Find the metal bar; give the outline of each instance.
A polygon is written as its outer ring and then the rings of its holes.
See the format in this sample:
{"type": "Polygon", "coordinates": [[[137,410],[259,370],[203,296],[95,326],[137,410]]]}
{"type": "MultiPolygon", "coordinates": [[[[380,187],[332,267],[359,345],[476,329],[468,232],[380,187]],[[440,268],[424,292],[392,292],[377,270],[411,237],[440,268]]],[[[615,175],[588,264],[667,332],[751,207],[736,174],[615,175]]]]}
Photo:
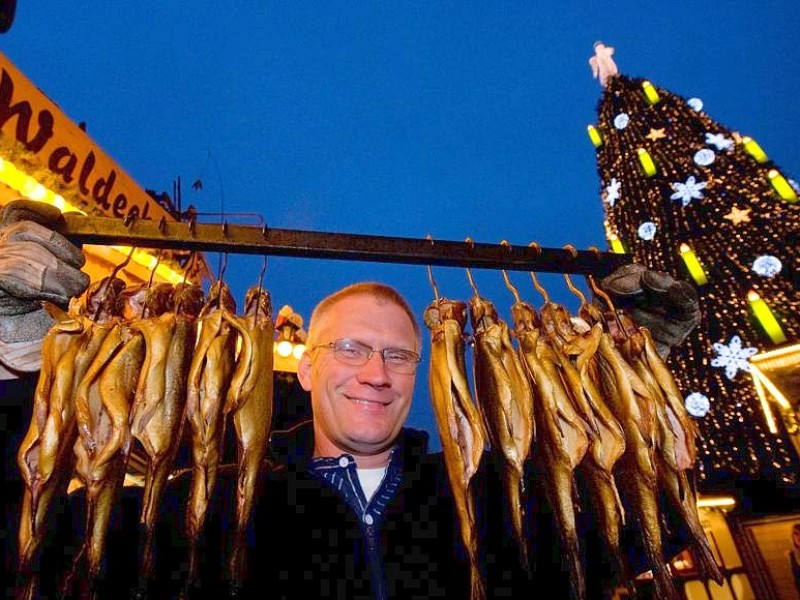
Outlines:
{"type": "Polygon", "coordinates": [[[218,252],[411,264],[562,273],[605,276],[621,265],[631,262],[631,256],[591,250],[587,251],[478,243],[318,232],[238,225],[136,220],[126,224],[120,219],[64,214],[64,223],[57,230],[73,241],[81,244],[124,245],[145,248],[168,248],[206,252],[218,252]]]}

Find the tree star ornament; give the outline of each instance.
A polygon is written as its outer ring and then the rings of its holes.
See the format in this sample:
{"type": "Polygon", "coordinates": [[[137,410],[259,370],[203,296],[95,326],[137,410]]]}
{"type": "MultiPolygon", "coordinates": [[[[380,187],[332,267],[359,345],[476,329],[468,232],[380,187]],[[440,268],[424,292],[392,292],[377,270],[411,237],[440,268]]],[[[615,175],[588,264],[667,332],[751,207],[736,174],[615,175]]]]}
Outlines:
{"type": "Polygon", "coordinates": [[[734,144],[733,140],[729,138],[726,138],[723,134],[719,133],[715,134],[707,133],[706,132],[705,137],[706,144],[710,145],[714,145],[718,150],[728,150],[733,148],[734,144]]]}
{"type": "Polygon", "coordinates": [[[758,352],[758,348],[752,347],[743,348],[741,338],[737,335],[733,335],[728,345],[718,342],[713,344],[713,348],[717,355],[711,362],[711,366],[724,368],[726,376],[729,380],[733,380],[739,370],[750,373],[750,364],[748,359],[758,352]]]}
{"type": "Polygon", "coordinates": [[[681,200],[683,207],[687,206],[693,199],[700,199],[705,198],[700,190],[701,190],[707,187],[707,182],[696,182],[696,178],[693,176],[689,176],[685,183],[677,182],[672,183],[671,186],[674,192],[669,198],[673,200],[681,200]]]}
{"type": "Polygon", "coordinates": [[[665,131],[664,133],[664,128],[655,129],[651,128],[646,138],[655,141],[666,137],[665,131]]]}
{"type": "Polygon", "coordinates": [[[748,208],[746,209],[739,209],[738,207],[734,206],[728,214],[724,215],[723,219],[724,218],[730,220],[734,225],[738,225],[742,223],[750,222],[751,220],[749,214],[752,210],[748,208]]]}
{"type": "Polygon", "coordinates": [[[621,182],[616,179],[617,178],[612,178],[610,183],[605,189],[605,195],[604,199],[612,208],[615,203],[620,197],[620,190],[621,182]]]}

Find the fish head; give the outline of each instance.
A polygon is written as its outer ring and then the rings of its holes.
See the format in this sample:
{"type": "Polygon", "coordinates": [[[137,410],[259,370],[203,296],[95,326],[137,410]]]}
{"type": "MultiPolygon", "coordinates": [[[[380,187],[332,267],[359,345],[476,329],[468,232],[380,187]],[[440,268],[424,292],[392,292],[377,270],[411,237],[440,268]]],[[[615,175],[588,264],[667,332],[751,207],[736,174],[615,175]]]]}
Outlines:
{"type": "Polygon", "coordinates": [[[523,301],[513,303],[511,310],[515,333],[520,334],[529,331],[537,330],[541,325],[541,321],[532,305],[523,301]]]}
{"type": "Polygon", "coordinates": [[[469,304],[470,320],[474,333],[478,334],[498,321],[498,316],[494,305],[489,301],[477,295],[470,297],[469,304]]]}
{"type": "Polygon", "coordinates": [[[234,313],[236,309],[236,304],[229,287],[224,281],[219,280],[213,283],[209,291],[208,298],[204,307],[201,312],[200,317],[219,309],[222,309],[234,313]]]}
{"type": "Polygon", "coordinates": [[[462,330],[465,328],[467,321],[467,307],[464,302],[455,300],[441,299],[439,303],[440,316],[442,320],[453,320],[457,322],[462,330]]]}
{"type": "Polygon", "coordinates": [[[190,283],[181,282],[174,286],[172,302],[177,312],[185,316],[193,317],[197,317],[203,308],[204,300],[204,293],[201,287],[190,283]]]}
{"type": "Polygon", "coordinates": [[[247,290],[245,297],[245,314],[249,316],[254,316],[257,321],[266,320],[271,320],[272,310],[271,296],[267,290],[260,286],[253,286],[247,290]]]}
{"type": "Polygon", "coordinates": [[[169,283],[160,283],[148,287],[145,294],[145,315],[149,317],[154,317],[166,313],[174,308],[173,301],[173,294],[174,286],[169,283]]]}
{"type": "Polygon", "coordinates": [[[95,320],[101,322],[116,317],[122,316],[124,307],[124,301],[122,293],[126,286],[124,281],[116,277],[106,277],[91,284],[86,293],[86,310],[89,316],[95,320]]]}

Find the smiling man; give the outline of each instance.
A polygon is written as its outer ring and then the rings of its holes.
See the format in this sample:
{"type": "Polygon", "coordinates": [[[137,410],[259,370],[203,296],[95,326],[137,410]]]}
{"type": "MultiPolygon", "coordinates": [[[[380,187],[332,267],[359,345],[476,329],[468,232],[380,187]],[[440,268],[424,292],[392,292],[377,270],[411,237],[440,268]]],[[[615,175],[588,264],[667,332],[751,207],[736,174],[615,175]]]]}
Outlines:
{"type": "Polygon", "coordinates": [[[315,456],[336,456],[349,452],[360,468],[370,469],[386,466],[393,446],[401,430],[410,409],[420,351],[420,331],[412,312],[403,298],[390,288],[376,284],[364,283],[351,286],[324,300],[312,314],[308,343],[309,350],[300,361],[298,377],[303,388],[310,392],[314,416],[315,456]]]}

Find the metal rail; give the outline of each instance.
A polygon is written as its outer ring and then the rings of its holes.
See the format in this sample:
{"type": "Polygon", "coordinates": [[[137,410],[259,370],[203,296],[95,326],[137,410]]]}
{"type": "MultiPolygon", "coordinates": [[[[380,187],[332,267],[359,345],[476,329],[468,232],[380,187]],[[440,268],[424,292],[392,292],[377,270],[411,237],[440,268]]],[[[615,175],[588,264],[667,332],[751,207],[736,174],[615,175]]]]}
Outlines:
{"type": "Polygon", "coordinates": [[[65,214],[63,223],[56,229],[74,242],[83,244],[124,245],[145,248],[168,248],[202,252],[216,252],[410,264],[562,273],[605,276],[621,265],[631,262],[631,256],[593,250],[579,251],[569,247],[563,249],[479,243],[319,232],[239,225],[157,221],[136,219],[126,223],[121,219],[65,214]]]}

